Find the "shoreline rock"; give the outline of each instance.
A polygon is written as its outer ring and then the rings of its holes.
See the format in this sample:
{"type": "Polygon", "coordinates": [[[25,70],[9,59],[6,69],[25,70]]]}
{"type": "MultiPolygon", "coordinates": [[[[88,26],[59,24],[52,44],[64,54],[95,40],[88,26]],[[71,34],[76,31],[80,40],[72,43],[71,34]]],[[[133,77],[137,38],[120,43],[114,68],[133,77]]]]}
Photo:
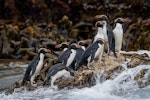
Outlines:
{"type": "MultiPolygon", "coordinates": [[[[132,68],[137,66],[140,65],[139,59],[137,64],[137,58],[135,57],[143,57],[143,55],[135,54],[121,54],[116,60],[114,56],[105,56],[102,61],[102,62],[95,61],[91,66],[90,69],[81,68],[76,72],[78,76],[73,78],[69,78],[63,79],[65,78],[58,79],[55,83],[58,87],[60,89],[66,88],[68,89],[79,88],[90,87],[95,85],[96,83],[96,75],[101,78],[101,81],[105,81],[109,79],[113,79],[118,76],[118,74],[125,70],[127,68],[131,68],[131,64],[132,66],[132,68]],[[132,59],[127,62],[126,59],[126,57],[132,59]],[[122,64],[125,63],[126,61],[126,67],[126,68],[124,66],[123,68],[122,64]]],[[[148,78],[143,84],[143,82],[139,80],[142,79],[145,74],[144,72],[148,70],[143,70],[137,74],[134,78],[136,80],[137,80],[139,87],[143,87],[149,85],[150,85],[150,79],[148,78]]],[[[40,74],[36,79],[38,86],[43,86],[44,79],[42,78],[46,76],[47,71],[44,69],[43,68],[42,73],[45,75],[40,74]]],[[[14,89],[17,88],[22,87],[21,85],[22,79],[21,79],[17,82],[16,82],[12,88],[7,89],[7,93],[13,93],[14,89]]],[[[27,89],[33,91],[31,90],[37,89],[30,85],[30,82],[27,82],[25,86],[27,89]]],[[[142,59],[140,62],[143,61],[143,62],[146,61],[147,63],[147,60],[142,59]]],[[[51,61],[51,65],[54,63],[52,59],[51,61]]],[[[148,60],[148,64],[149,62],[150,64],[150,60],[148,60]]],[[[150,75],[148,76],[149,77],[150,77],[150,75]]],[[[49,84],[48,86],[50,86],[49,84]]]]}

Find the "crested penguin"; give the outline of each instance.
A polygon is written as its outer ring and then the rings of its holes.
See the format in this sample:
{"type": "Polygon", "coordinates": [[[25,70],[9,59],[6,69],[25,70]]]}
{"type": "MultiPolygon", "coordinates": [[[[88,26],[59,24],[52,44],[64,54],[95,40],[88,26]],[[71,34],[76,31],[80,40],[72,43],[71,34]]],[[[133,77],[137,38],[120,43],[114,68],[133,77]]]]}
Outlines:
{"type": "Polygon", "coordinates": [[[128,18],[117,18],[115,21],[115,28],[113,30],[114,35],[115,39],[115,51],[118,52],[119,55],[122,47],[123,34],[124,34],[123,24],[129,20],[128,18]]]}
{"type": "Polygon", "coordinates": [[[57,44],[55,47],[55,48],[59,48],[63,50],[63,51],[67,50],[67,49],[69,46],[67,42],[62,42],[61,44],[57,44]]]}
{"type": "Polygon", "coordinates": [[[58,63],[63,62],[63,58],[65,53],[69,46],[67,42],[62,42],[61,44],[57,44],[55,47],[55,48],[59,48],[63,50],[62,51],[58,57],[58,63]]]}
{"type": "Polygon", "coordinates": [[[54,85],[55,79],[56,81],[59,77],[60,78],[64,76],[68,76],[66,77],[70,76],[74,76],[74,72],[69,68],[65,66],[65,65],[61,63],[56,63],[58,64],[53,65],[49,70],[44,82],[44,86],[50,79],[51,81],[51,87],[55,89],[57,89],[57,86],[54,85]]]}
{"type": "Polygon", "coordinates": [[[79,63],[79,66],[83,66],[82,65],[89,67],[89,65],[95,58],[99,57],[100,59],[98,60],[102,60],[101,59],[103,53],[104,45],[104,38],[103,40],[104,36],[101,38],[97,39],[95,42],[88,46],[82,55],[81,59],[79,63]]]}
{"type": "Polygon", "coordinates": [[[37,85],[34,80],[35,78],[40,72],[42,68],[45,54],[48,53],[52,52],[51,51],[51,50],[44,48],[40,48],[38,52],[38,54],[29,64],[26,70],[22,83],[22,85],[24,85],[26,81],[30,80],[32,86],[36,87],[37,85]]]}
{"type": "Polygon", "coordinates": [[[58,62],[60,63],[64,63],[63,64],[67,66],[65,67],[69,67],[72,63],[74,59],[76,54],[76,50],[79,48],[81,48],[76,44],[74,43],[70,45],[68,49],[63,52],[58,58],[58,62]]]}
{"type": "Polygon", "coordinates": [[[79,63],[81,59],[83,53],[88,45],[90,41],[91,40],[82,40],[78,42],[78,45],[82,46],[76,50],[76,54],[74,59],[71,65],[70,64],[70,68],[72,68],[74,70],[78,70],[79,66],[79,63]]]}
{"type": "Polygon", "coordinates": [[[103,27],[103,30],[105,38],[105,43],[107,43],[109,47],[109,52],[107,53],[110,53],[112,51],[115,57],[117,57],[115,50],[115,40],[114,36],[113,31],[108,21],[108,17],[105,15],[96,15],[95,17],[97,21],[103,21],[101,22],[105,23],[103,27]]]}

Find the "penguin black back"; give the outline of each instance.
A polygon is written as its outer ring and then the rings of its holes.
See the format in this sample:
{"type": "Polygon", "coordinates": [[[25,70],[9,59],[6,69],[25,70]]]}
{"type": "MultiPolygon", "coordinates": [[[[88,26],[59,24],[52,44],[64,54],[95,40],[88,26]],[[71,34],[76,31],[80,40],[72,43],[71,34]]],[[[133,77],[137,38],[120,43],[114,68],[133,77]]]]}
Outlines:
{"type": "MultiPolygon", "coordinates": [[[[40,60],[43,61],[40,63],[43,63],[44,58],[44,54],[52,51],[48,50],[50,49],[41,48],[40,50],[39,48],[38,55],[34,57],[34,58],[29,64],[26,70],[22,83],[22,85],[24,85],[26,81],[30,80],[31,77],[34,73],[36,77],[36,74],[40,73],[39,72],[38,70],[35,74],[36,68],[37,67],[40,60]],[[41,56],[39,55],[43,54],[43,59],[40,59],[41,56]]],[[[41,68],[42,64],[38,67],[41,68]]],[[[34,82],[34,77],[33,80],[34,82]]],[[[31,82],[31,84],[32,84],[32,83],[31,82]]]]}
{"type": "Polygon", "coordinates": [[[65,65],[61,63],[56,63],[58,64],[53,65],[48,72],[48,73],[47,77],[49,81],[51,77],[52,76],[54,75],[59,71],[67,68],[66,67],[65,65]]]}
{"type": "Polygon", "coordinates": [[[115,50],[115,40],[114,36],[113,31],[109,23],[108,18],[106,15],[97,15],[96,18],[97,21],[106,21],[106,25],[108,40],[109,46],[109,50],[113,52],[114,56],[117,57],[115,50]]]}
{"type": "Polygon", "coordinates": [[[29,81],[30,80],[31,75],[33,75],[34,72],[35,72],[36,67],[40,59],[40,57],[39,57],[40,55],[39,54],[29,64],[27,68],[23,79],[23,78],[22,85],[24,85],[26,81],[29,81]],[[32,71],[32,73],[30,73],[32,71]],[[32,74],[30,75],[30,74],[32,74]]]}
{"type": "Polygon", "coordinates": [[[88,46],[82,55],[81,60],[79,64],[79,66],[85,65],[85,67],[88,63],[93,61],[95,57],[95,54],[98,48],[99,48],[99,44],[98,46],[99,42],[101,45],[104,44],[104,41],[100,39],[97,40],[97,41],[92,44],[88,46]],[[90,57],[91,55],[91,58],[89,62],[88,59],[90,57]]]}

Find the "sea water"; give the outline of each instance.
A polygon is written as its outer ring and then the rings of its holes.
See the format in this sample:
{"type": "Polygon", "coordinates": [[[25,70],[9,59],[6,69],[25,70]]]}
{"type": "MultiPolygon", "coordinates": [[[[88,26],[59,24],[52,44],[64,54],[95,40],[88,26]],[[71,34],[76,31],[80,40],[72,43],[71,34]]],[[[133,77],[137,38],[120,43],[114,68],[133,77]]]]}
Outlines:
{"type": "Polygon", "coordinates": [[[144,69],[147,70],[142,79],[143,82],[148,79],[148,76],[150,76],[150,65],[140,65],[136,67],[132,68],[127,68],[126,66],[127,62],[126,62],[121,66],[125,68],[125,70],[117,75],[117,77],[113,79],[104,81],[102,82],[98,80],[101,80],[100,77],[96,77],[97,83],[96,85],[91,87],[87,87],[80,89],[75,88],[70,90],[66,89],[59,90],[55,90],[50,87],[39,87],[35,90],[31,91],[26,90],[25,86],[14,90],[13,94],[6,95],[5,92],[0,93],[0,100],[150,100],[150,86],[147,86],[143,88],[140,88],[137,82],[137,81],[134,80],[134,78],[138,73],[144,69]]]}

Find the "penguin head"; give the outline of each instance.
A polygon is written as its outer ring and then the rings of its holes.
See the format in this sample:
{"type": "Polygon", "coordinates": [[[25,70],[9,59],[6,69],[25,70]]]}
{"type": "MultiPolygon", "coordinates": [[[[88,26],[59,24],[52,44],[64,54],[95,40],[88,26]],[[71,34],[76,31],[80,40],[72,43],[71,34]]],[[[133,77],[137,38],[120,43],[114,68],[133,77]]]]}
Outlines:
{"type": "Polygon", "coordinates": [[[95,25],[95,27],[103,27],[104,23],[105,22],[99,21],[97,21],[95,25]]]}
{"type": "Polygon", "coordinates": [[[96,43],[104,44],[104,40],[100,38],[98,39],[97,39],[96,43]]]}
{"type": "Polygon", "coordinates": [[[58,44],[54,47],[57,48],[62,48],[60,49],[68,48],[68,43],[67,42],[63,42],[60,44],[58,44]]]}
{"type": "Polygon", "coordinates": [[[118,18],[114,21],[117,23],[121,23],[120,24],[124,23],[123,19],[122,18],[118,18]]]}
{"type": "Polygon", "coordinates": [[[69,48],[71,49],[78,50],[76,49],[81,48],[81,46],[76,44],[77,43],[72,43],[74,44],[71,44],[69,48]]]}
{"type": "Polygon", "coordinates": [[[78,42],[78,45],[87,47],[90,42],[90,40],[88,39],[86,40],[82,40],[78,42]]]}
{"type": "Polygon", "coordinates": [[[51,50],[44,48],[40,48],[38,52],[39,53],[43,53],[43,54],[47,53],[51,53],[51,50]]]}
{"type": "Polygon", "coordinates": [[[108,17],[105,15],[96,15],[95,18],[97,21],[108,21],[108,17]]]}
{"type": "Polygon", "coordinates": [[[115,21],[115,23],[119,23],[122,24],[126,22],[130,22],[131,20],[128,18],[117,18],[115,21]]]}

